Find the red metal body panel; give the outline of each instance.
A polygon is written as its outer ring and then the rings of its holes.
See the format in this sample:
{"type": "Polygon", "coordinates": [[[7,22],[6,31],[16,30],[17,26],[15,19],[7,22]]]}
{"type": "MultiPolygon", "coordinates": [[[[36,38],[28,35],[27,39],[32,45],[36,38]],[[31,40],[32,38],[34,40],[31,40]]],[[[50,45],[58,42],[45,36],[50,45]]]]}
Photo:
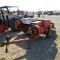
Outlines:
{"type": "Polygon", "coordinates": [[[5,28],[3,24],[1,27],[0,25],[0,32],[4,32],[5,30],[5,28]]]}
{"type": "Polygon", "coordinates": [[[44,26],[44,29],[45,33],[48,27],[49,26],[50,26],[51,21],[49,20],[42,20],[43,28],[44,26]]]}
{"type": "Polygon", "coordinates": [[[0,32],[3,32],[8,29],[8,26],[1,25],[0,28],[0,32]]]}
{"type": "Polygon", "coordinates": [[[48,19],[37,19],[37,21],[42,21],[42,27],[44,27],[44,28],[45,33],[48,27],[49,25],[50,27],[51,21],[48,19]]]}
{"type": "Polygon", "coordinates": [[[48,27],[50,25],[51,21],[49,20],[43,20],[43,27],[48,27]]]}
{"type": "Polygon", "coordinates": [[[40,34],[43,34],[44,32],[44,27],[40,27],[40,34]]]}

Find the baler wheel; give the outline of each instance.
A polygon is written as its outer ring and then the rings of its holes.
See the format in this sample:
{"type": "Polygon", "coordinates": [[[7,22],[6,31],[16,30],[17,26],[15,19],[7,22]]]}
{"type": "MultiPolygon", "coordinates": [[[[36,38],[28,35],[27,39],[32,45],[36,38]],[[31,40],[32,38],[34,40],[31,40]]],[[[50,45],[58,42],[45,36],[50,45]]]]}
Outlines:
{"type": "Polygon", "coordinates": [[[39,29],[40,27],[36,25],[36,26],[31,27],[31,31],[30,35],[34,37],[39,37],[40,32],[39,29]]]}

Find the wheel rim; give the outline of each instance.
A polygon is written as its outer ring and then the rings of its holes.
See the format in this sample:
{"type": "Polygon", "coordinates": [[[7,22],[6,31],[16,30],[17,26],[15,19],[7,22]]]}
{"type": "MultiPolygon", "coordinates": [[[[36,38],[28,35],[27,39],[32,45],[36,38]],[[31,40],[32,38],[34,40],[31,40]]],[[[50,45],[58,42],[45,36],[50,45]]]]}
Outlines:
{"type": "Polygon", "coordinates": [[[31,36],[36,37],[38,37],[40,33],[39,28],[39,26],[33,26],[31,29],[31,34],[30,32],[31,36]]]}
{"type": "Polygon", "coordinates": [[[32,35],[35,36],[39,33],[38,32],[37,29],[32,29],[32,35]]]}
{"type": "Polygon", "coordinates": [[[18,25],[19,27],[20,22],[21,21],[17,20],[15,22],[15,28],[18,29],[18,25]]]}

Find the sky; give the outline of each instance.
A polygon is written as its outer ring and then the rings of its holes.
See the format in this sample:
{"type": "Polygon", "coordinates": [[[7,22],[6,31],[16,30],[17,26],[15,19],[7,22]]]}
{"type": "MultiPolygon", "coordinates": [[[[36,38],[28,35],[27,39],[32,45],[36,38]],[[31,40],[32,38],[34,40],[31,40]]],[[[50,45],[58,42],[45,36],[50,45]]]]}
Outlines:
{"type": "Polygon", "coordinates": [[[5,5],[10,6],[19,6],[20,11],[21,10],[30,11],[37,11],[41,10],[44,11],[49,10],[47,11],[51,10],[49,11],[54,10],[60,10],[60,0],[0,0],[0,6],[7,6],[5,5]]]}

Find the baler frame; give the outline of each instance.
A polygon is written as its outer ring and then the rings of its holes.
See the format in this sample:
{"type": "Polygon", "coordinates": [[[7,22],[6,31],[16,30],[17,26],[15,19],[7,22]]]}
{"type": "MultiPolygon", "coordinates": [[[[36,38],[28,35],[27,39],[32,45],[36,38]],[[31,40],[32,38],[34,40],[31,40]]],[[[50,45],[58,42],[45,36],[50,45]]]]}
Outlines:
{"type": "MultiPolygon", "coordinates": [[[[52,36],[48,34],[52,33],[51,32],[52,28],[54,28],[54,23],[50,23],[48,26],[46,25],[44,25],[45,27],[44,28],[47,26],[47,30],[46,28],[45,30],[47,31],[42,30],[44,31],[41,33],[39,32],[41,31],[40,28],[42,27],[37,26],[40,24],[29,27],[31,26],[28,26],[27,34],[29,34],[33,37],[29,38],[21,39],[10,41],[10,40],[12,37],[7,36],[6,38],[6,42],[2,42],[0,45],[0,47],[4,47],[2,46],[6,45],[6,53],[8,53],[8,48],[7,48],[9,44],[11,44],[23,42],[27,42],[28,44],[28,48],[30,48],[30,41],[35,40],[37,40],[39,38],[39,34],[46,34],[46,37],[50,38],[52,36]],[[32,30],[31,32],[32,28],[36,28],[38,31],[37,35],[34,35],[36,33],[36,31],[33,32],[32,30]],[[31,35],[32,33],[33,35],[31,35]],[[33,34],[33,33],[34,33],[34,34],[33,34]]],[[[20,30],[21,27],[25,28],[23,27],[26,25],[21,24],[23,25],[19,25],[18,27],[18,31],[24,31],[24,29],[22,29],[20,30]]],[[[48,19],[48,21],[49,21],[49,20],[48,19]]],[[[46,21],[45,20],[45,22],[46,22],[46,21]]],[[[40,23],[41,23],[41,22],[40,21],[40,23]]]]}

